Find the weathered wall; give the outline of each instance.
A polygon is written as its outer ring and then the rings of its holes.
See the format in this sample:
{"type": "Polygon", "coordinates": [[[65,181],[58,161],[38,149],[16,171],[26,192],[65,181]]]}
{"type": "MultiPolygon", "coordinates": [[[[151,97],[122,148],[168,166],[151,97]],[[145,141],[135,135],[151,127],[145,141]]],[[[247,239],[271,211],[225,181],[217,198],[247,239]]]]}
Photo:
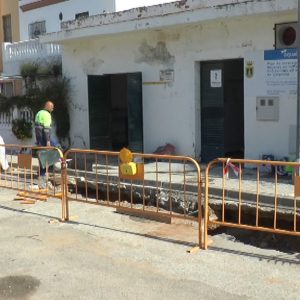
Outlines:
{"type": "MultiPolygon", "coordinates": [[[[244,58],[246,52],[259,49],[273,49],[274,35],[273,28],[275,23],[295,21],[297,12],[288,14],[235,18],[183,26],[170,29],[140,32],[72,41],[65,42],[63,46],[63,72],[72,79],[73,94],[71,108],[73,145],[77,147],[89,146],[88,102],[87,89],[87,75],[95,75],[134,72],[142,72],[143,76],[144,140],[144,152],[152,152],[158,146],[168,142],[172,143],[177,147],[178,153],[199,157],[201,136],[200,123],[200,83],[199,66],[201,61],[218,60],[236,58],[244,58]],[[159,81],[159,70],[173,69],[175,78],[173,83],[164,85],[150,84],[159,81]]],[[[264,139],[263,124],[256,126],[256,134],[253,138],[253,132],[248,130],[254,125],[253,104],[248,103],[253,100],[245,96],[245,138],[246,148],[249,143],[256,143],[256,137],[273,147],[277,139],[276,128],[269,128],[269,134],[272,138],[264,139]]],[[[250,152],[245,152],[252,157],[257,157],[262,152],[261,145],[257,144],[250,152]]],[[[292,105],[285,113],[290,115],[291,123],[295,123],[295,110],[292,105]]],[[[287,146],[280,149],[280,155],[285,155],[287,146]]]]}

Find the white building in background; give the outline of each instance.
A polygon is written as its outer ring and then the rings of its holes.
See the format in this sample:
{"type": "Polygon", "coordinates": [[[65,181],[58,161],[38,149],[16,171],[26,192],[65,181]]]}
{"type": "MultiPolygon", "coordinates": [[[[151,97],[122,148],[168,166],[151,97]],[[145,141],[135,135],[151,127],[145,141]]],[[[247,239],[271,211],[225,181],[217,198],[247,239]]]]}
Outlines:
{"type": "MultiPolygon", "coordinates": [[[[42,34],[60,31],[61,22],[68,20],[73,20],[77,19],[79,22],[84,18],[96,14],[115,11],[115,0],[90,0],[86,1],[80,0],[19,0],[16,9],[19,12],[20,42],[14,38],[12,43],[6,42],[2,44],[3,70],[1,78],[2,86],[1,92],[5,94],[8,85],[13,85],[13,91],[7,94],[6,96],[16,95],[22,91],[20,76],[20,68],[22,64],[30,62],[61,61],[60,45],[55,43],[41,44],[38,37],[42,34]]],[[[11,132],[12,119],[25,115],[26,112],[15,110],[14,112],[8,113],[0,113],[0,131],[2,136],[7,143],[15,144],[20,142],[11,132]]],[[[34,143],[34,139],[26,141],[28,144],[34,143]]]]}
{"type": "Polygon", "coordinates": [[[81,20],[62,22],[62,30],[40,37],[43,43],[59,43],[62,48],[62,58],[64,74],[71,78],[73,87],[71,111],[71,136],[73,146],[119,150],[123,145],[137,151],[152,152],[159,146],[168,142],[176,146],[177,153],[199,157],[206,161],[219,156],[234,156],[259,159],[263,154],[272,154],[278,158],[293,154],[294,148],[296,117],[296,81],[295,53],[296,35],[294,24],[297,20],[297,0],[210,0],[187,0],[167,4],[133,9],[128,11],[94,16],[81,20]]]}
{"type": "Polygon", "coordinates": [[[138,7],[147,6],[151,6],[159,4],[174,2],[174,0],[125,0],[115,0],[116,11],[122,11],[127,10],[138,7]]]}
{"type": "Polygon", "coordinates": [[[37,37],[42,34],[59,31],[61,22],[71,20],[77,19],[107,12],[115,12],[115,0],[90,0],[86,1],[80,0],[19,0],[20,32],[20,36],[22,41],[36,38],[37,37]]]}
{"type": "Polygon", "coordinates": [[[115,11],[115,2],[111,0],[101,0],[103,1],[93,0],[86,1],[78,0],[19,0],[20,42],[10,43],[5,43],[3,51],[3,72],[5,76],[18,75],[20,72],[20,66],[23,62],[50,60],[60,60],[60,51],[59,46],[55,44],[45,45],[40,44],[38,37],[43,34],[60,31],[62,21],[70,20],[81,20],[89,16],[105,12],[110,12],[115,11]]]}

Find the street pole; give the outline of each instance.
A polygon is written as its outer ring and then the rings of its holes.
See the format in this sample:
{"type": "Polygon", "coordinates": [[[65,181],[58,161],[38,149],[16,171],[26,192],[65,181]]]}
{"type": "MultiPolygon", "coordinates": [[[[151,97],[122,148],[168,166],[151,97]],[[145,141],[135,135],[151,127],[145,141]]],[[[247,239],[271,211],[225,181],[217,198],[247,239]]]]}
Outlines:
{"type": "MultiPolygon", "coordinates": [[[[297,33],[297,57],[298,65],[297,69],[298,71],[297,90],[297,119],[296,138],[296,161],[299,162],[300,160],[300,144],[299,146],[300,140],[300,5],[298,0],[298,14],[297,33]]],[[[299,169],[298,172],[296,173],[299,173],[299,169]]]]}

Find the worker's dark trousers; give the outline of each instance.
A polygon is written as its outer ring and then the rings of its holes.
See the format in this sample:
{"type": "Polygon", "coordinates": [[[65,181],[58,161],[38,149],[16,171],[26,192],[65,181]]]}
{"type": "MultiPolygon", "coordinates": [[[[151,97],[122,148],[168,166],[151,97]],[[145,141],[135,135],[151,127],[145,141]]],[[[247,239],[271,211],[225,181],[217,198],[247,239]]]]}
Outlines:
{"type": "MultiPolygon", "coordinates": [[[[41,126],[36,126],[35,129],[36,138],[36,142],[37,146],[46,146],[47,144],[47,143],[44,137],[43,131],[43,127],[41,126]]],[[[42,166],[41,162],[39,162],[40,174],[40,176],[45,176],[46,174],[46,168],[42,168],[42,166]]]]}

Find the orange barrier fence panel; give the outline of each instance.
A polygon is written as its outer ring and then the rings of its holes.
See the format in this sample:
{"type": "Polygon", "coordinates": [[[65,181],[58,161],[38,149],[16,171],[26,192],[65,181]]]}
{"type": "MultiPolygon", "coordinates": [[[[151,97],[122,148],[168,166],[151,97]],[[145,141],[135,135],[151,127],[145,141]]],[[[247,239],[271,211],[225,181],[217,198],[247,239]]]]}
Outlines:
{"type": "Polygon", "coordinates": [[[276,234],[282,234],[300,236],[300,183],[299,170],[300,164],[295,162],[277,161],[248,160],[240,159],[219,158],[209,163],[206,169],[205,210],[205,229],[204,248],[207,249],[208,245],[208,230],[210,226],[220,226],[231,227],[250,230],[270,232],[276,234]],[[209,215],[209,209],[213,209],[217,218],[212,219],[209,215]]]}
{"type": "Polygon", "coordinates": [[[24,203],[33,203],[38,200],[44,201],[50,197],[62,199],[62,191],[64,184],[61,174],[61,162],[63,158],[63,154],[59,149],[52,147],[40,147],[28,145],[22,145],[2,144],[0,147],[0,187],[15,190],[19,192],[17,196],[20,200],[24,199],[24,203]],[[41,176],[40,171],[40,164],[45,170],[45,176],[41,176]]]}
{"type": "Polygon", "coordinates": [[[49,197],[55,197],[61,199],[62,211],[62,220],[69,220],[69,201],[75,201],[113,207],[117,208],[121,212],[130,212],[140,216],[152,217],[165,220],[176,218],[195,222],[198,226],[198,238],[199,246],[203,248],[202,229],[202,202],[200,165],[193,159],[188,157],[134,153],[127,160],[127,153],[104,151],[73,149],[69,150],[63,155],[59,149],[51,147],[40,147],[24,145],[0,145],[0,149],[4,155],[4,161],[1,161],[0,176],[0,187],[16,190],[20,199],[26,199],[27,203],[33,203],[37,200],[45,200],[49,197]],[[40,166],[46,169],[46,176],[41,176],[40,171],[40,166]],[[46,185],[41,187],[40,183],[41,177],[45,180],[46,185]]]}
{"type": "Polygon", "coordinates": [[[127,211],[144,213],[148,215],[191,220],[199,223],[198,245],[202,246],[201,226],[202,222],[201,179],[200,167],[196,161],[188,157],[134,153],[127,161],[125,152],[123,158],[120,152],[72,149],[65,153],[64,158],[66,165],[64,176],[66,183],[64,209],[65,219],[69,220],[69,201],[75,201],[113,207],[127,211]]]}

